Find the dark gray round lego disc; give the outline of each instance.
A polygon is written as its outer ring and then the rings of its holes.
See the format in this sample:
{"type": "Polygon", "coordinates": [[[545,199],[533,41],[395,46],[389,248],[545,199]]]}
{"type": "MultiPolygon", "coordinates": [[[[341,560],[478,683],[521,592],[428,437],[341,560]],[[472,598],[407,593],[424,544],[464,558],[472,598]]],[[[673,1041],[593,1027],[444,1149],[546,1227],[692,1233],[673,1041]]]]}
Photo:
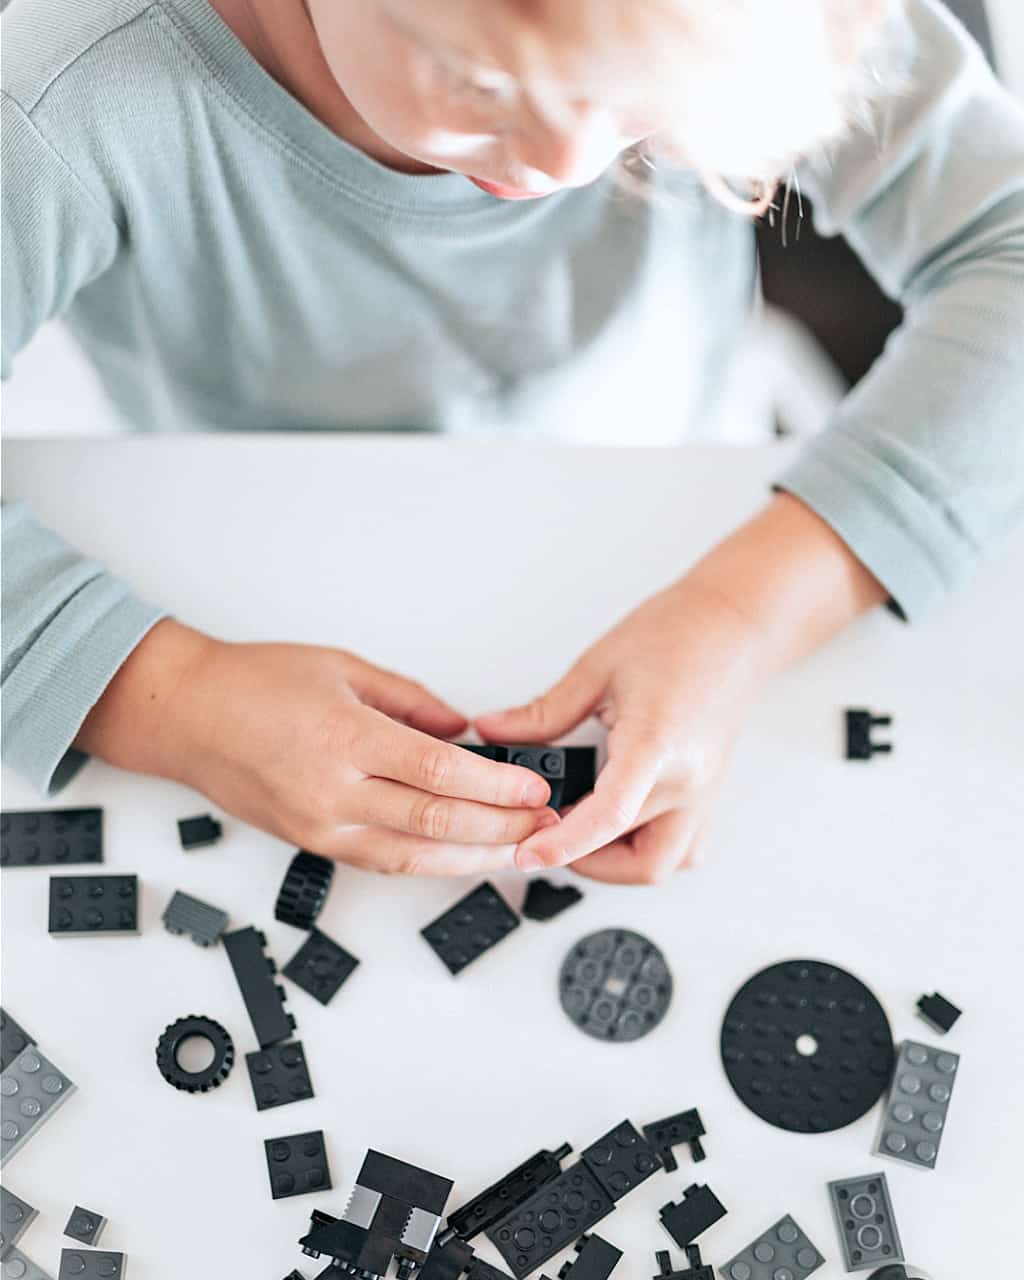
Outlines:
{"type": "Polygon", "coordinates": [[[792,1132],[825,1132],[841,1128],[863,1116],[877,1101],[889,1083],[894,1067],[894,1049],[889,1022],[877,999],[861,981],[836,966],[813,960],[793,960],[771,966],[752,976],[735,995],[725,1015],[721,1035],[721,1055],[726,1074],[738,1097],[752,1112],[770,1124],[792,1132]]]}
{"type": "Polygon", "coordinates": [[[662,953],[656,945],[639,934],[623,929],[607,929],[589,935],[576,944],[563,962],[559,979],[559,992],[562,1006],[569,1018],[586,1033],[601,1040],[630,1041],[642,1037],[658,1025],[668,1008],[672,994],[672,978],[662,953]]]}

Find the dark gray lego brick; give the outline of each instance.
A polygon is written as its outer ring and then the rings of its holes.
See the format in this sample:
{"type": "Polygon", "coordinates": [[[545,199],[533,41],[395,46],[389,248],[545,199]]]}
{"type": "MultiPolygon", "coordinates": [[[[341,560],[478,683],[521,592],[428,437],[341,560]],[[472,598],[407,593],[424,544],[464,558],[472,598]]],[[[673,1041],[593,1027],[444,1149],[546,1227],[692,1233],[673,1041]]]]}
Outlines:
{"type": "Polygon", "coordinates": [[[573,1023],[586,1033],[601,1040],[628,1041],[640,1038],[655,1028],[666,1014],[672,997],[672,978],[662,951],[648,939],[627,929],[605,929],[584,937],[571,950],[563,963],[559,978],[559,990],[562,1007],[573,1023]]]}
{"type": "Polygon", "coordinates": [[[94,1211],[75,1205],[64,1229],[64,1234],[68,1237],[91,1246],[98,1245],[107,1221],[106,1217],[94,1211]]]}
{"type": "Polygon", "coordinates": [[[197,945],[207,947],[216,944],[228,926],[228,915],[224,911],[182,891],[175,891],[162,916],[165,927],[173,934],[190,936],[197,945]]]}
{"type": "Polygon", "coordinates": [[[53,876],[50,880],[49,915],[49,933],[55,937],[71,937],[133,935],[138,933],[139,895],[138,877],[134,875],[103,875],[99,876],[53,876]]]}
{"type": "Polygon", "coordinates": [[[639,1133],[629,1120],[624,1120],[581,1152],[581,1160],[592,1172],[613,1201],[617,1201],[662,1167],[660,1157],[648,1140],[639,1133]]]}
{"type": "Polygon", "coordinates": [[[925,1170],[935,1167],[960,1059],[957,1054],[927,1046],[907,1039],[901,1046],[883,1114],[875,1152],[925,1170]]]}
{"type": "Polygon", "coordinates": [[[823,1265],[825,1259],[790,1215],[786,1215],[719,1269],[721,1276],[728,1280],[803,1280],[823,1265]]]}
{"type": "Polygon", "coordinates": [[[577,1163],[546,1184],[505,1218],[486,1231],[487,1236],[496,1247],[516,1279],[520,1280],[557,1253],[566,1248],[615,1208],[613,1201],[586,1164],[577,1163]]]}
{"type": "Polygon", "coordinates": [[[98,863],[103,861],[102,809],[98,808],[23,811],[5,811],[0,816],[0,864],[3,868],[52,866],[98,863]]]}
{"type": "Polygon", "coordinates": [[[62,1248],[58,1280],[124,1280],[127,1274],[125,1254],[119,1252],[83,1250],[62,1248]]]}
{"type": "Polygon", "coordinates": [[[297,1040],[272,1046],[246,1056],[246,1062],[257,1110],[263,1110],[314,1097],[302,1043],[297,1040]]]}
{"type": "Polygon", "coordinates": [[[884,1172],[864,1176],[833,1181],[827,1185],[837,1231],[843,1251],[846,1270],[851,1272],[903,1260],[902,1249],[884,1172]]]}
{"type": "Polygon", "coordinates": [[[265,1140],[264,1145],[272,1196],[275,1200],[292,1196],[332,1189],[323,1131],[312,1131],[306,1133],[265,1140]]]}
{"type": "Polygon", "coordinates": [[[659,1218],[666,1231],[680,1248],[692,1243],[705,1231],[726,1215],[727,1211],[712,1190],[706,1185],[692,1184],[685,1189],[681,1200],[663,1205],[659,1211],[659,1218]]]}
{"type": "Polygon", "coordinates": [[[274,962],[265,952],[266,940],[264,933],[250,927],[223,934],[223,940],[258,1043],[262,1049],[291,1037],[295,1029],[295,1018],[284,1008],[285,992],[272,980],[277,971],[274,962]]]}
{"type": "Polygon", "coordinates": [[[0,1256],[15,1245],[21,1236],[38,1214],[38,1210],[16,1195],[5,1186],[0,1186],[0,1256]]]}
{"type": "Polygon", "coordinates": [[[326,1006],[359,964],[358,960],[326,934],[314,928],[293,957],[288,962],[282,971],[284,975],[319,1002],[326,1006]]]}
{"type": "Polygon", "coordinates": [[[34,1039],[4,1010],[0,1008],[0,1072],[6,1069],[14,1059],[26,1048],[35,1043],[34,1039]]]}
{"type": "Polygon", "coordinates": [[[0,1076],[0,1167],[37,1133],[41,1126],[75,1090],[75,1084],[33,1046],[23,1052],[0,1076]]]}
{"type": "Polygon", "coordinates": [[[421,930],[421,935],[453,976],[457,974],[520,926],[520,919],[489,882],[484,882],[468,893],[450,908],[421,930]]]}
{"type": "Polygon", "coordinates": [[[217,842],[222,836],[222,824],[208,815],[201,815],[179,820],[177,824],[181,846],[185,851],[205,847],[217,842]]]}

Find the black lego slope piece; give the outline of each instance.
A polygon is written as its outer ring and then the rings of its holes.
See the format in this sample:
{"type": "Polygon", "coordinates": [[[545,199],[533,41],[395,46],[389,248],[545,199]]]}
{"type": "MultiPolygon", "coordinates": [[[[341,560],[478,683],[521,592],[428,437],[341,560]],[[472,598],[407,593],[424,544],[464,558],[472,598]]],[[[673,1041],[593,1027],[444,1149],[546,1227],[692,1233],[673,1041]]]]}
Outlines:
{"type": "Polygon", "coordinates": [[[299,850],[293,857],[283,879],[275,904],[275,919],[307,931],[313,927],[326,901],[335,871],[335,863],[331,860],[304,850],[299,850]]]}
{"type": "Polygon", "coordinates": [[[678,1202],[669,1202],[660,1208],[659,1217],[665,1229],[679,1247],[687,1246],[712,1225],[726,1215],[727,1211],[708,1186],[693,1184],[684,1190],[682,1199],[678,1202]]]}
{"type": "Polygon", "coordinates": [[[5,868],[99,863],[103,861],[102,808],[25,811],[4,811],[0,817],[0,866],[5,868]]]}
{"type": "Polygon", "coordinates": [[[266,939],[263,933],[250,926],[223,935],[223,941],[260,1047],[264,1048],[290,1038],[295,1028],[294,1017],[284,1009],[284,991],[272,981],[277,968],[264,951],[266,939]]]}
{"type": "Polygon", "coordinates": [[[360,962],[344,948],[318,929],[313,928],[297,952],[287,963],[282,971],[285,976],[323,1005],[327,1005],[360,962]]]}
{"type": "Polygon", "coordinates": [[[585,1234],[573,1245],[578,1257],[564,1263],[558,1273],[559,1280],[607,1280],[622,1257],[623,1252],[596,1234],[585,1234]]]}
{"type": "Polygon", "coordinates": [[[684,1144],[688,1145],[693,1161],[698,1162],[705,1159],[706,1154],[700,1140],[707,1133],[697,1108],[687,1110],[644,1125],[643,1130],[645,1136],[658,1152],[661,1157],[666,1172],[674,1172],[678,1167],[673,1148],[684,1144]]]}
{"type": "Polygon", "coordinates": [[[0,1008],[0,1071],[6,1070],[9,1065],[28,1047],[36,1042],[6,1011],[0,1008]]]}
{"type": "Polygon", "coordinates": [[[940,1034],[945,1034],[950,1031],[963,1012],[939,993],[935,992],[931,995],[922,995],[918,1001],[916,1007],[920,1017],[935,1031],[940,1034]]]}
{"type": "Polygon", "coordinates": [[[516,1279],[520,1280],[577,1239],[614,1209],[614,1203],[590,1169],[581,1162],[570,1167],[544,1186],[486,1233],[509,1267],[516,1279]]]}
{"type": "Polygon", "coordinates": [[[519,926],[519,919],[490,882],[483,882],[420,931],[422,936],[454,976],[519,926]]]}
{"type": "Polygon", "coordinates": [[[529,919],[540,922],[547,922],[583,899],[583,893],[573,885],[557,886],[550,881],[543,878],[530,877],[522,908],[522,915],[529,919]]]}
{"type": "Polygon", "coordinates": [[[180,844],[185,851],[205,847],[217,842],[222,836],[222,824],[207,814],[178,820],[178,827],[180,844]]]}
{"type": "Polygon", "coordinates": [[[75,876],[51,876],[49,899],[49,934],[55,937],[75,937],[118,934],[133,935],[138,933],[139,883],[136,875],[79,875],[75,876]]]}
{"type": "Polygon", "coordinates": [[[557,1177],[561,1171],[560,1161],[572,1151],[570,1145],[565,1143],[555,1150],[542,1150],[535,1153],[507,1174],[447,1217],[447,1229],[466,1241],[487,1230],[534,1193],[537,1189],[557,1177]]]}
{"type": "Polygon", "coordinates": [[[662,1167],[661,1159],[653,1147],[628,1120],[624,1120],[581,1152],[581,1160],[590,1170],[613,1201],[620,1199],[662,1167]]]}

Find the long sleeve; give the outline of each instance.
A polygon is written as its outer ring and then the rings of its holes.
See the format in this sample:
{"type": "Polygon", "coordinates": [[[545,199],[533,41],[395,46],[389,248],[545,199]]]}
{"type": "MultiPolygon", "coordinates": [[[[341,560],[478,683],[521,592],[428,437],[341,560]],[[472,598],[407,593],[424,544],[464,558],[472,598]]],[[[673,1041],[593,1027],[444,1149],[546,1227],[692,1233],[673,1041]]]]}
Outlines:
{"type": "Polygon", "coordinates": [[[862,130],[799,173],[802,188],[813,197],[816,227],[825,235],[843,233],[886,292],[904,302],[906,319],[866,378],[844,399],[833,420],[778,481],[828,521],[889,591],[895,610],[912,620],[967,576],[977,561],[1024,512],[1024,111],[997,85],[976,45],[935,0],[907,0],[895,35],[907,85],[878,104],[871,130],[862,130]]]}
{"type": "MultiPolygon", "coordinates": [[[[2,703],[3,757],[46,794],[55,793],[87,758],[70,747],[83,720],[129,653],[162,613],[133,595],[126,585],[36,522],[22,503],[3,508],[2,537],[2,703]]],[[[108,267],[118,247],[118,229],[37,130],[28,115],[5,94],[3,106],[3,373],[8,375],[14,356],[44,321],[64,311],[77,291],[108,267]]]]}

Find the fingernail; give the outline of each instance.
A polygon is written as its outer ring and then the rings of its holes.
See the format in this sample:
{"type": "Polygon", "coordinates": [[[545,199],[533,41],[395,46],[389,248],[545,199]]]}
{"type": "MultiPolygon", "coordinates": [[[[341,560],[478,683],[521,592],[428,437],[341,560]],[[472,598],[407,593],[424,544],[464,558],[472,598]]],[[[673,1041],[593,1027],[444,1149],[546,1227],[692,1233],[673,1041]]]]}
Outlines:
{"type": "Polygon", "coordinates": [[[550,798],[550,788],[542,779],[538,778],[524,785],[523,794],[523,803],[530,805],[544,804],[550,798]]]}
{"type": "Polygon", "coordinates": [[[557,825],[561,820],[557,812],[549,808],[543,811],[539,817],[536,825],[535,830],[538,831],[557,825]]]}
{"type": "Polygon", "coordinates": [[[544,865],[538,854],[529,849],[520,849],[516,857],[517,866],[523,871],[531,871],[540,869],[544,865]]]}

